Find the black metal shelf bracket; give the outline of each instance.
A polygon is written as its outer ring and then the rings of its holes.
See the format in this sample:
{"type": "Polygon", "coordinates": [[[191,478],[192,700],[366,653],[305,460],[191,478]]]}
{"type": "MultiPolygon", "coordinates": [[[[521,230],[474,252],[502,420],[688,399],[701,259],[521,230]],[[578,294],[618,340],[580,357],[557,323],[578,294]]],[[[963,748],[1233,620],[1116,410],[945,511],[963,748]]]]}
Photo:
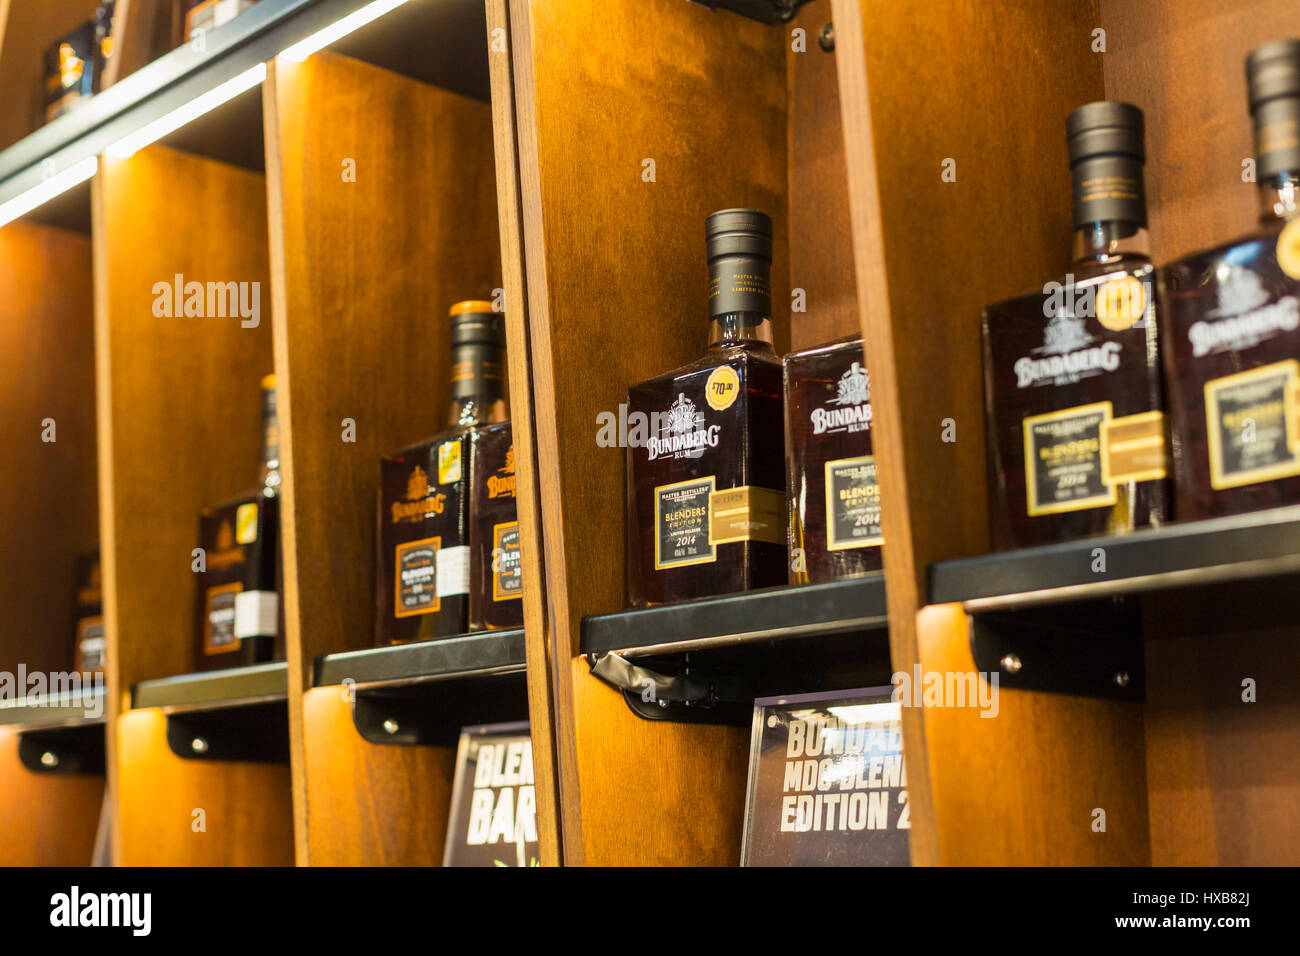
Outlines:
{"type": "Polygon", "coordinates": [[[586,657],[592,674],[621,692],[625,702],[635,715],[647,720],[708,724],[745,725],[752,716],[755,691],[738,678],[711,676],[691,671],[689,664],[682,675],[667,675],[630,662],[617,653],[607,652],[602,654],[590,653],[586,657]]]}
{"type": "Polygon", "coordinates": [[[1068,615],[1058,612],[1055,618],[1023,612],[1016,614],[994,613],[974,614],[971,619],[970,638],[973,659],[983,681],[996,673],[1000,687],[1108,699],[1142,701],[1145,694],[1144,651],[1135,602],[1107,602],[1104,607],[1085,605],[1073,607],[1068,615]]]}
{"type": "Polygon", "coordinates": [[[472,672],[398,684],[364,686],[340,685],[336,688],[350,700],[353,721],[359,736],[371,743],[385,745],[422,746],[454,746],[464,726],[529,720],[525,673],[520,667],[498,672],[472,672]]]}
{"type": "Polygon", "coordinates": [[[771,24],[787,22],[794,17],[799,7],[811,0],[692,0],[713,9],[725,9],[764,23],[771,24]]]}
{"type": "Polygon", "coordinates": [[[36,773],[53,774],[103,774],[105,770],[105,736],[103,724],[23,732],[19,735],[18,748],[20,761],[26,769],[36,773]]]}
{"type": "Polygon", "coordinates": [[[230,761],[256,763],[289,763],[289,747],[287,709],[283,701],[268,702],[228,708],[171,712],[166,714],[166,737],[169,748],[178,756],[185,759],[208,761],[230,761]]]}

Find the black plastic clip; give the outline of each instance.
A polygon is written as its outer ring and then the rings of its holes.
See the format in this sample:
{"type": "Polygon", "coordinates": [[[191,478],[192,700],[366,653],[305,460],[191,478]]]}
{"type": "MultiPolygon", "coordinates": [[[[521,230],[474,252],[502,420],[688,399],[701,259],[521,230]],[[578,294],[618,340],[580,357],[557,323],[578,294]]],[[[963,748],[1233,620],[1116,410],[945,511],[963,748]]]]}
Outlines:
{"type": "Polygon", "coordinates": [[[166,740],[173,753],[185,759],[231,761],[259,763],[287,763],[289,759],[289,743],[287,713],[283,700],[212,710],[179,711],[167,714],[166,740]]]}
{"type": "Polygon", "coordinates": [[[632,663],[618,654],[609,652],[600,655],[588,654],[588,661],[592,674],[620,691],[629,708],[642,719],[706,724],[747,725],[752,718],[754,694],[735,678],[710,676],[689,672],[679,675],[666,675],[632,663]]]}
{"type": "Polygon", "coordinates": [[[105,770],[105,732],[102,724],[24,732],[19,735],[18,749],[20,761],[28,770],[38,773],[67,774],[103,774],[105,770]]]}

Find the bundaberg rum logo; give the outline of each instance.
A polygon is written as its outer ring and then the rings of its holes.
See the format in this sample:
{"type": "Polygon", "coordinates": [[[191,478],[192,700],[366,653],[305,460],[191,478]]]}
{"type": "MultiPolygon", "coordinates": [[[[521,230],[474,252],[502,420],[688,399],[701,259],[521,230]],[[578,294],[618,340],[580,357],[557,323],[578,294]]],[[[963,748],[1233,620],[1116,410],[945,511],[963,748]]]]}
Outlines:
{"type": "Polygon", "coordinates": [[[487,482],[489,499],[506,496],[515,497],[516,491],[516,485],[513,443],[507,450],[505,462],[495,475],[489,476],[487,482]]]}
{"type": "Polygon", "coordinates": [[[206,557],[207,567],[220,570],[245,561],[244,545],[236,545],[233,527],[228,519],[224,519],[219,527],[216,539],[216,551],[206,557]]]}
{"type": "Polygon", "coordinates": [[[393,523],[412,522],[421,520],[430,514],[441,514],[445,507],[446,496],[442,493],[431,494],[427,473],[417,464],[409,476],[404,500],[395,502],[391,505],[391,519],[393,523]]]}
{"type": "Polygon", "coordinates": [[[814,434],[864,431],[869,428],[873,413],[870,403],[869,376],[865,368],[856,361],[841,376],[836,384],[837,394],[835,398],[830,399],[830,404],[840,406],[836,408],[815,408],[810,415],[814,434]]]}
{"type": "Polygon", "coordinates": [[[677,400],[671,405],[667,414],[666,433],[654,436],[647,440],[648,460],[669,455],[674,458],[700,457],[705,447],[717,447],[721,426],[715,425],[704,427],[704,415],[697,411],[693,402],[680,392],[677,400]]]}
{"type": "Polygon", "coordinates": [[[1187,330],[1195,358],[1214,352],[1244,349],[1268,340],[1278,333],[1295,331],[1300,325],[1300,301],[1293,296],[1286,296],[1268,305],[1269,294],[1257,273],[1240,266],[1221,266],[1218,271],[1217,308],[1206,314],[1216,321],[1198,321],[1187,330]]]}
{"type": "Polygon", "coordinates": [[[1052,315],[1044,331],[1044,345],[1035,351],[1043,357],[1021,356],[1014,365],[1018,389],[1043,384],[1064,384],[1117,369],[1119,365],[1121,345],[1118,341],[1107,341],[1098,346],[1092,346],[1094,338],[1087,330],[1084,317],[1073,313],[1070,309],[1062,308],[1052,315]]]}

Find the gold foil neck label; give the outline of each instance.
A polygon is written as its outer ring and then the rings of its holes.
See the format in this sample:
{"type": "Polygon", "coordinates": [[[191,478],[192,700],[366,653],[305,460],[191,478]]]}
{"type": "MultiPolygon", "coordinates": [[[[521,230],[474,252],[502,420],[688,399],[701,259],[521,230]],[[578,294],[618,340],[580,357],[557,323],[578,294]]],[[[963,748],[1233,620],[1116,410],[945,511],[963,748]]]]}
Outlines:
{"type": "Polygon", "coordinates": [[[1104,423],[1101,431],[1103,481],[1110,485],[1132,481],[1160,480],[1167,476],[1168,468],[1166,448],[1164,414],[1158,410],[1111,419],[1104,423]]]}
{"type": "Polygon", "coordinates": [[[740,486],[734,488],[712,492],[709,496],[709,537],[712,545],[744,541],[758,541],[775,544],[786,543],[786,499],[783,493],[755,486],[740,486]]]}

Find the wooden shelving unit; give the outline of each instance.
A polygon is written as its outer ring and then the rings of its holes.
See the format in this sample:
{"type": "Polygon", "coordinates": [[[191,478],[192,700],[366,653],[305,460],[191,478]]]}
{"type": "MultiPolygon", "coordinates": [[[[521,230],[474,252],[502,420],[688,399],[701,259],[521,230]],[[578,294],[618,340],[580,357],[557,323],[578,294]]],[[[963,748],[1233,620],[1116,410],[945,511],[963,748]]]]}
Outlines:
{"type": "MultiPolygon", "coordinates": [[[[978,313],[984,304],[1038,286],[1065,262],[1070,234],[1063,117],[1088,100],[1129,99],[1147,112],[1147,184],[1157,262],[1215,243],[1250,225],[1256,200],[1239,167],[1251,152],[1241,62],[1256,44],[1295,33],[1293,2],[1181,0],[897,4],[874,0],[810,0],[784,21],[765,0],[708,6],[681,0],[411,0],[309,57],[279,54],[364,5],[366,0],[266,0],[213,35],[206,49],[159,50],[161,0],[130,0],[118,81],[83,109],[43,128],[0,123],[0,205],[91,159],[96,175],[0,229],[0,355],[14,372],[0,394],[0,441],[14,467],[0,484],[0,557],[0,669],[70,666],[72,558],[100,541],[108,643],[104,775],[35,772],[21,761],[20,736],[60,728],[0,725],[0,822],[38,835],[1,862],[86,862],[105,791],[119,864],[438,864],[443,854],[458,726],[530,720],[543,864],[734,865],[739,861],[751,696],[886,684],[891,673],[990,671],[1019,647],[1024,667],[1003,677],[996,720],[969,708],[903,708],[914,864],[1275,863],[1300,859],[1299,782],[1290,746],[1300,728],[1295,616],[1281,596],[1300,571],[1293,510],[989,556],[978,313]],[[707,342],[703,218],[723,206],[758,206],[775,219],[778,352],[861,332],[870,371],[885,534],[884,575],[631,612],[625,604],[624,450],[597,444],[597,414],[617,411],[628,386],[698,357],[707,342]],[[398,648],[373,648],[375,506],[379,456],[439,430],[448,382],[446,307],[468,297],[505,302],[525,589],[523,629],[398,648]],[[191,678],[192,552],[198,509],[254,486],[260,441],[258,379],[277,374],[283,467],[283,600],[288,660],[271,670],[191,678]],[[153,285],[176,276],[259,284],[259,323],[155,316],[153,285]],[[639,709],[599,665],[607,654],[709,693],[639,709]],[[114,143],[239,77],[244,91],[127,156],[114,143]],[[240,748],[255,726],[280,746],[240,748]],[[1258,680],[1259,704],[1241,703],[1242,679],[1258,680]],[[40,441],[44,418],[57,420],[58,442],[40,441]],[[1107,574],[1090,571],[1096,547],[1107,550],[1107,574]]],[[[45,21],[0,2],[0,93],[29,81],[27,63],[85,3],[50,4],[45,21]]]]}

